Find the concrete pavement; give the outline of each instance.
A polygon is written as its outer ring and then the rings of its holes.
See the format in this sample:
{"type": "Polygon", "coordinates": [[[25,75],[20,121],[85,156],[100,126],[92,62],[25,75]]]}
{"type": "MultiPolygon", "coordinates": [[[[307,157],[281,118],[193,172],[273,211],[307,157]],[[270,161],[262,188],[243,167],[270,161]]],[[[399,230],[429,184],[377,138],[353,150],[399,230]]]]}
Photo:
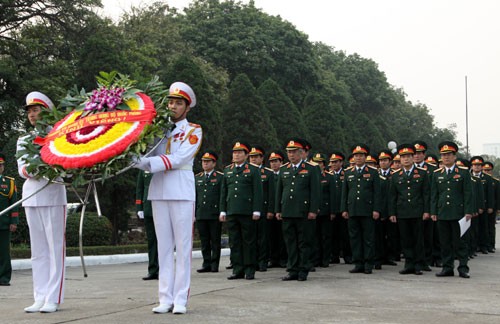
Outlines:
{"type": "Polygon", "coordinates": [[[309,323],[475,323],[500,323],[500,251],[494,254],[480,255],[470,262],[472,279],[464,279],[457,277],[435,278],[436,269],[421,276],[397,274],[403,265],[385,266],[371,275],[347,273],[351,266],[343,264],[318,269],[306,282],[284,282],[280,279],[285,273],[284,269],[271,269],[266,272],[257,272],[255,280],[226,280],[231,271],[223,269],[229,263],[228,256],[222,258],[220,272],[199,274],[194,270],[201,265],[201,259],[193,259],[191,294],[187,315],[153,314],[150,309],[157,304],[157,281],[141,281],[147,270],[147,263],[137,263],[88,266],[88,277],[84,279],[81,267],[67,267],[66,300],[58,312],[51,314],[28,314],[23,312],[23,308],[32,304],[31,270],[14,270],[11,287],[0,287],[0,323],[151,323],[309,323]]]}

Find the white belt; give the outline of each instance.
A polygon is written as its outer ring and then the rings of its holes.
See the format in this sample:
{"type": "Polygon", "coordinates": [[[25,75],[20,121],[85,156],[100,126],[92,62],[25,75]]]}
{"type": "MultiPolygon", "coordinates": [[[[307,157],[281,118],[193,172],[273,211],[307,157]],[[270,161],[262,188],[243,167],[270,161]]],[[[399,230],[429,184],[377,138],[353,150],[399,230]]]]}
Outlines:
{"type": "Polygon", "coordinates": [[[177,169],[180,170],[185,170],[192,171],[192,166],[190,165],[184,165],[179,168],[177,169]]]}

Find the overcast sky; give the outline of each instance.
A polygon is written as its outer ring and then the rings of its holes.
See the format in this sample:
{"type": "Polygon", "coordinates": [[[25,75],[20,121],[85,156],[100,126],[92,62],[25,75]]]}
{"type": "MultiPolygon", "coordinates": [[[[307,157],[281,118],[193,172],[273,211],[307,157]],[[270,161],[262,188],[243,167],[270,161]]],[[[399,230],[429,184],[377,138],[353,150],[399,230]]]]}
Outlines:
{"type": "MultiPolygon", "coordinates": [[[[310,41],[320,41],[350,54],[357,53],[366,58],[370,58],[379,64],[379,69],[385,73],[390,84],[403,89],[410,101],[423,103],[429,107],[439,127],[446,127],[454,122],[457,126],[458,138],[465,146],[466,140],[465,101],[465,75],[468,81],[469,143],[473,155],[483,153],[483,143],[500,143],[500,44],[500,0],[425,0],[413,1],[391,0],[255,0],[256,7],[271,15],[278,15],[295,25],[297,29],[307,34],[310,41]]],[[[138,6],[155,2],[152,0],[102,0],[107,14],[115,18],[124,10],[128,10],[131,5],[138,6]]],[[[166,0],[172,7],[182,8],[189,5],[190,0],[166,0]]]]}

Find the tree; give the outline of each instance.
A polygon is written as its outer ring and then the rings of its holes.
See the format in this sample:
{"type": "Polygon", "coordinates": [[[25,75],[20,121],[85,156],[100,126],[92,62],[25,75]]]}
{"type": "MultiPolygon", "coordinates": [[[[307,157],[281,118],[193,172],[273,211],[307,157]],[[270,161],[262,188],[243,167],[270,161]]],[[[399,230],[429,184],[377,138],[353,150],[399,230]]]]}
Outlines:
{"type": "Polygon", "coordinates": [[[257,9],[251,0],[247,5],[237,1],[199,0],[193,2],[185,11],[181,32],[183,37],[193,49],[196,55],[226,69],[229,73],[231,79],[241,73],[246,74],[255,86],[262,83],[270,77],[277,82],[292,100],[299,102],[304,98],[309,89],[314,89],[317,81],[317,68],[311,45],[304,33],[298,31],[293,25],[279,17],[270,16],[257,9]]]}
{"type": "Polygon", "coordinates": [[[263,102],[247,76],[244,74],[239,74],[230,85],[228,101],[224,106],[222,114],[224,135],[223,142],[223,159],[229,163],[230,159],[229,153],[235,140],[249,141],[250,145],[257,144],[263,146],[266,151],[278,147],[283,143],[278,143],[276,131],[270,121],[270,117],[268,112],[264,107],[263,102]]]}
{"type": "Polygon", "coordinates": [[[277,139],[280,144],[285,143],[289,138],[299,136],[297,137],[308,138],[309,134],[306,127],[305,121],[301,112],[297,108],[293,102],[284,92],[278,84],[273,79],[268,79],[258,87],[258,93],[264,105],[263,108],[268,111],[270,117],[270,121],[277,133],[277,139]]]}

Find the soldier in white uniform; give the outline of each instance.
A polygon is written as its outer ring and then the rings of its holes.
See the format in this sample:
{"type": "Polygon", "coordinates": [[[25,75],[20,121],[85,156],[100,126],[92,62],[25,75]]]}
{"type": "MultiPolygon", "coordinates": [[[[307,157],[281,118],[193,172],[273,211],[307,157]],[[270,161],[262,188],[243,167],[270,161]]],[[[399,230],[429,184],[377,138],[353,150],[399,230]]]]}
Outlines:
{"type": "Polygon", "coordinates": [[[185,314],[190,286],[190,280],[193,226],[195,211],[195,180],[192,168],[195,156],[201,146],[202,136],[201,126],[187,122],[186,115],[196,104],[195,92],[186,84],[181,82],[176,82],[170,85],[168,107],[172,112],[171,120],[176,124],[173,129],[168,131],[162,142],[150,156],[136,161],[136,167],[154,173],[150,184],[148,198],[152,203],[153,215],[158,243],[159,271],[159,306],[153,308],[153,312],[158,313],[172,312],[176,314],[185,314]],[[176,250],[176,262],[174,262],[174,246],[176,250]]]}
{"type": "MultiPolygon", "coordinates": [[[[51,184],[44,189],[22,203],[24,207],[29,228],[30,238],[34,299],[34,304],[23,309],[29,313],[35,312],[50,313],[55,312],[64,299],[65,251],[66,203],[67,205],[65,185],[51,184]]],[[[39,92],[31,92],[26,98],[26,109],[30,124],[35,126],[40,112],[44,109],[55,109],[54,105],[48,97],[39,92]]],[[[21,157],[18,161],[18,167],[19,175],[26,180],[23,185],[22,198],[27,197],[46,185],[49,180],[42,178],[36,179],[34,174],[27,171],[28,163],[21,157]]],[[[17,151],[23,150],[22,144],[26,142],[28,135],[19,138],[17,145],[17,151]]]]}

